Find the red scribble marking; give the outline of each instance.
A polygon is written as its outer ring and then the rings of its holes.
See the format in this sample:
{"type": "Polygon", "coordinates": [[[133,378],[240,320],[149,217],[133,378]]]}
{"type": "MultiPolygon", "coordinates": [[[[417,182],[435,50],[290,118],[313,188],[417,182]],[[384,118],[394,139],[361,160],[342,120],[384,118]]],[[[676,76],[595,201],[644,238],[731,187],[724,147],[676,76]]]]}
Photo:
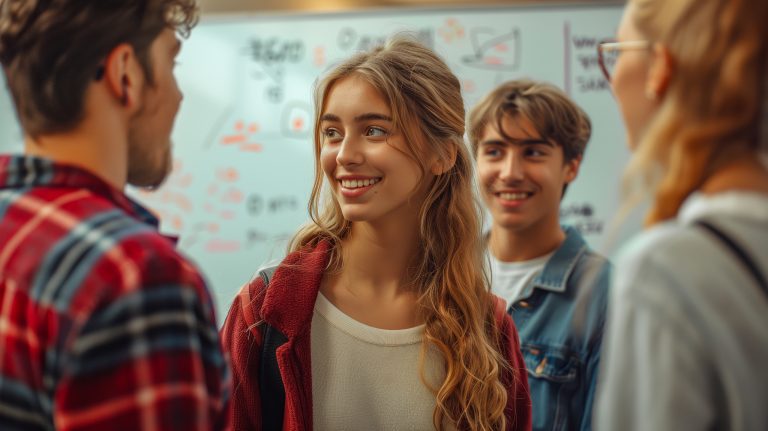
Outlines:
{"type": "Polygon", "coordinates": [[[314,49],[314,54],[313,61],[316,66],[320,66],[324,65],[326,61],[325,48],[326,47],[319,46],[314,49]]]}
{"type": "Polygon", "coordinates": [[[443,39],[447,43],[451,43],[455,39],[459,39],[465,36],[465,30],[459,23],[457,19],[453,18],[449,18],[445,20],[445,24],[441,29],[440,27],[439,33],[443,39]]]}
{"type": "Polygon", "coordinates": [[[294,119],[293,122],[292,126],[295,131],[301,131],[304,127],[305,123],[304,119],[299,117],[294,119]]]}
{"type": "Polygon", "coordinates": [[[179,231],[183,230],[183,226],[184,226],[182,219],[178,216],[174,216],[171,222],[171,226],[177,231],[179,231]]]}
{"type": "Polygon", "coordinates": [[[248,152],[261,152],[263,149],[262,145],[258,144],[245,144],[240,146],[240,150],[248,152]]]}
{"type": "Polygon", "coordinates": [[[225,194],[222,200],[227,203],[233,203],[238,204],[242,202],[244,198],[244,194],[240,190],[236,189],[229,189],[225,194]]]}
{"type": "Polygon", "coordinates": [[[214,211],[214,206],[208,202],[206,202],[203,206],[204,210],[209,213],[213,213],[215,210],[214,211]]]}
{"type": "Polygon", "coordinates": [[[218,192],[218,185],[214,184],[211,184],[208,188],[207,192],[210,197],[218,192]]]}
{"type": "Polygon", "coordinates": [[[207,242],[205,248],[208,252],[215,253],[224,253],[240,251],[239,250],[241,246],[239,241],[230,241],[220,240],[214,239],[207,242]]]}
{"type": "Polygon", "coordinates": [[[247,129],[244,120],[238,120],[234,126],[236,133],[228,135],[222,137],[220,141],[221,145],[230,145],[237,144],[241,150],[243,146],[248,147],[244,151],[259,151],[249,143],[249,136],[256,134],[260,131],[260,125],[256,122],[252,122],[247,125],[247,129]]]}
{"type": "Polygon", "coordinates": [[[212,233],[218,233],[220,229],[220,226],[216,223],[210,223],[207,228],[208,228],[208,231],[212,233]]]}
{"type": "Polygon", "coordinates": [[[193,210],[193,205],[190,199],[188,198],[184,195],[180,194],[176,194],[174,198],[175,202],[181,209],[185,211],[189,211],[193,210]]]}
{"type": "Polygon", "coordinates": [[[178,178],[174,181],[177,186],[184,188],[188,188],[191,184],[193,180],[193,178],[191,174],[187,174],[178,178]]]}
{"type": "Polygon", "coordinates": [[[475,81],[467,80],[462,82],[463,86],[463,87],[466,92],[473,92],[476,90],[476,86],[474,82],[475,81]]]}
{"type": "Polygon", "coordinates": [[[238,171],[234,168],[227,168],[218,171],[218,178],[226,182],[234,182],[239,179],[239,175],[238,171]]]}
{"type": "Polygon", "coordinates": [[[231,136],[226,136],[221,139],[221,143],[224,145],[227,145],[243,143],[247,141],[247,136],[245,135],[229,135],[231,136]]]}
{"type": "Polygon", "coordinates": [[[220,212],[220,218],[224,220],[232,220],[236,218],[236,214],[234,211],[230,210],[225,210],[220,212]]]}
{"type": "Polygon", "coordinates": [[[170,192],[166,190],[163,191],[163,192],[158,195],[158,198],[162,203],[167,204],[171,202],[172,200],[172,196],[170,192]]]}
{"type": "Polygon", "coordinates": [[[485,63],[489,65],[499,65],[503,64],[503,60],[501,58],[494,56],[490,56],[485,59],[485,63]]]}
{"type": "Polygon", "coordinates": [[[508,52],[509,50],[508,46],[505,44],[498,44],[495,46],[495,50],[498,52],[508,52]]]}

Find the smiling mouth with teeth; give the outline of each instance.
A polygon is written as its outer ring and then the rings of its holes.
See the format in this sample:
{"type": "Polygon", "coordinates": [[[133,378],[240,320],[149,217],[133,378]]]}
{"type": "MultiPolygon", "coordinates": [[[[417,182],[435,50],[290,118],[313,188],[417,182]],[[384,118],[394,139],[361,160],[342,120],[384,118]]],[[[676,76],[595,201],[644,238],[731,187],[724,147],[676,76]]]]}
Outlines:
{"type": "Polygon", "coordinates": [[[379,182],[382,178],[372,178],[368,179],[348,180],[341,180],[339,181],[342,187],[349,189],[353,189],[371,186],[379,182]]]}
{"type": "Polygon", "coordinates": [[[530,195],[527,193],[522,192],[520,193],[509,193],[503,192],[501,193],[496,193],[498,194],[496,195],[505,200],[522,200],[528,197],[530,195]]]}

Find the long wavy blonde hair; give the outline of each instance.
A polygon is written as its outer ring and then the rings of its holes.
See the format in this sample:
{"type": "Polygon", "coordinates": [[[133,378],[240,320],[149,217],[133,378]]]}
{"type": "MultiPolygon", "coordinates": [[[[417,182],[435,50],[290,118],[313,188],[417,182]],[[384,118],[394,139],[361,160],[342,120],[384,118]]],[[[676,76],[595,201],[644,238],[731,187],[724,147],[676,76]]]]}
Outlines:
{"type": "Polygon", "coordinates": [[[320,120],[326,97],[336,81],[353,74],[362,77],[380,92],[391,109],[394,126],[405,138],[410,154],[419,164],[424,175],[429,169],[422,154],[433,154],[442,160],[450,160],[455,150],[456,158],[452,168],[434,179],[419,212],[421,248],[409,275],[418,295],[419,310],[425,323],[425,333],[420,362],[421,379],[435,394],[437,404],[432,418],[436,429],[442,429],[445,419],[464,429],[485,430],[506,428],[507,385],[517,385],[517,379],[504,358],[499,331],[495,322],[488,281],[483,269],[479,208],[472,191],[471,159],[464,143],[464,108],[459,82],[443,61],[431,50],[403,35],[387,41],[386,45],[352,57],[332,70],[318,84],[315,91],[315,124],[314,143],[316,160],[314,185],[309,205],[312,222],[298,232],[289,245],[289,251],[296,251],[325,240],[331,244],[329,271],[342,270],[341,241],[349,234],[351,223],[344,219],[338,204],[329,193],[323,193],[324,177],[319,161],[321,147],[320,120]],[[445,360],[446,376],[440,387],[431,387],[425,379],[424,362],[430,346],[435,346],[445,360]]]}
{"type": "Polygon", "coordinates": [[[647,226],[675,217],[685,199],[702,185],[728,159],[746,150],[758,150],[760,139],[760,114],[765,108],[768,49],[768,2],[747,0],[629,0],[633,21],[638,30],[653,43],[661,43],[669,49],[674,61],[674,74],[657,113],[646,131],[626,172],[624,185],[628,195],[637,198],[651,193],[654,200],[645,220],[647,226]]]}

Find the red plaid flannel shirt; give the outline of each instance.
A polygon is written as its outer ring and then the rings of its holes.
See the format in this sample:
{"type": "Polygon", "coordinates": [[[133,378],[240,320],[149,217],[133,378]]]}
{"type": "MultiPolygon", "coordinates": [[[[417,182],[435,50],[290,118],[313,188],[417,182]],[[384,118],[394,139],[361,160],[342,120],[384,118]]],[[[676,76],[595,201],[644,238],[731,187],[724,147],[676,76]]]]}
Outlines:
{"type": "Polygon", "coordinates": [[[173,244],[156,232],[157,220],[122,193],[86,171],[35,157],[0,156],[0,430],[210,430],[227,428],[225,411],[230,393],[230,373],[218,337],[211,297],[198,271],[174,250],[173,244]]]}

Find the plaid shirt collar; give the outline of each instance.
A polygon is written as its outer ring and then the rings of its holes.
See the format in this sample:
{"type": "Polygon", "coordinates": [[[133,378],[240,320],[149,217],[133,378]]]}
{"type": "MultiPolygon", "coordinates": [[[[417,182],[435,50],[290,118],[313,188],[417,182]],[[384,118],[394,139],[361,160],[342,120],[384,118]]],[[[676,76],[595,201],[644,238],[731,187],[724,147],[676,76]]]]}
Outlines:
{"type": "Polygon", "coordinates": [[[0,189],[15,189],[37,187],[55,187],[88,189],[93,193],[110,201],[130,215],[147,224],[157,229],[160,221],[147,209],[91,172],[75,166],[55,162],[49,159],[26,155],[0,155],[0,189]]]}

